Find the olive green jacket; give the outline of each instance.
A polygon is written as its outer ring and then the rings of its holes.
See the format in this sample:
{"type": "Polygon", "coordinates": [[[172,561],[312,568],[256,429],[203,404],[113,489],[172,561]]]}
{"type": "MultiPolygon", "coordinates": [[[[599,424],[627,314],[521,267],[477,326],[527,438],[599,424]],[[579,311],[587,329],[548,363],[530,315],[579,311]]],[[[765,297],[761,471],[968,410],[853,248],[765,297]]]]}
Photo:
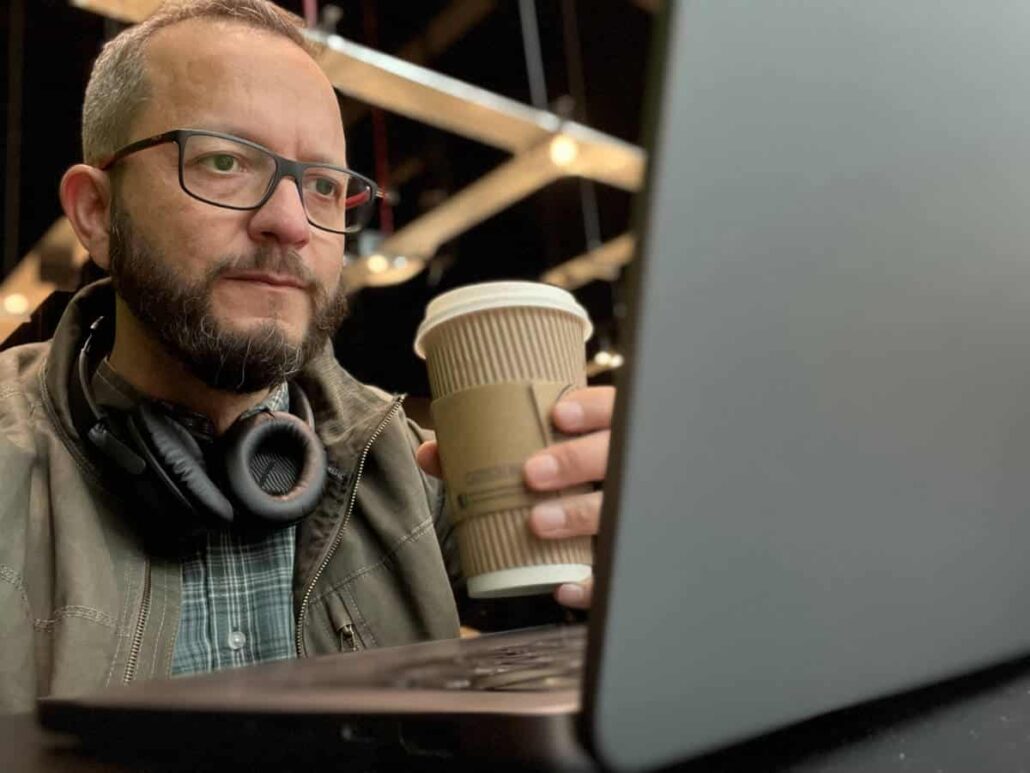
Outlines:
{"type": "MultiPolygon", "coordinates": [[[[126,476],[114,477],[80,435],[72,416],[68,385],[89,324],[99,315],[113,313],[113,291],[106,280],[86,288],[72,299],[51,342],[18,346],[0,353],[0,711],[29,711],[38,696],[75,694],[114,684],[168,675],[180,616],[181,576],[179,562],[145,552],[136,521],[148,516],[133,499],[126,476]]],[[[443,519],[443,487],[418,468],[413,452],[426,435],[404,416],[399,400],[356,381],[338,365],[329,346],[298,378],[314,408],[317,431],[326,448],[331,470],[323,504],[298,527],[293,591],[299,656],[458,636],[458,618],[450,581],[456,576],[451,537],[443,519]]]]}

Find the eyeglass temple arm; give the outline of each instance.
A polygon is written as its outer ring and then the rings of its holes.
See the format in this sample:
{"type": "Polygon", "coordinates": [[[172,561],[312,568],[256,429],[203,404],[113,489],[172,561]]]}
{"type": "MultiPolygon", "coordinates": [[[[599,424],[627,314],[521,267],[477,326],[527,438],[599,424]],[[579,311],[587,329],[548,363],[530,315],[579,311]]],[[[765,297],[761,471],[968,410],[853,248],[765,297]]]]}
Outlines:
{"type": "MultiPolygon", "coordinates": [[[[346,208],[349,208],[366,202],[369,194],[363,192],[347,198],[343,201],[346,208]]],[[[378,199],[386,199],[386,192],[382,189],[377,187],[372,190],[371,198],[378,199]]]]}
{"type": "Polygon", "coordinates": [[[111,155],[102,159],[95,167],[102,171],[106,171],[116,162],[129,155],[144,149],[169,142],[177,141],[180,133],[179,130],[173,130],[156,136],[135,142],[121,148],[111,155]]]}

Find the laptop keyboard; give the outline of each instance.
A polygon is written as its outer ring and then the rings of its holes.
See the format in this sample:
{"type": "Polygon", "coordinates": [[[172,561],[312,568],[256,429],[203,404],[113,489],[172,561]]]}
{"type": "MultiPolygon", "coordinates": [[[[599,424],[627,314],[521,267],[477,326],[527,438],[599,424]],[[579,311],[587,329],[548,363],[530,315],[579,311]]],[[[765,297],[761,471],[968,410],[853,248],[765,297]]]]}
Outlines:
{"type": "Polygon", "coordinates": [[[501,643],[451,658],[423,662],[405,669],[396,677],[395,686],[407,689],[457,690],[472,691],[548,691],[580,688],[586,640],[585,627],[551,630],[536,640],[520,641],[517,645],[501,643]]]}

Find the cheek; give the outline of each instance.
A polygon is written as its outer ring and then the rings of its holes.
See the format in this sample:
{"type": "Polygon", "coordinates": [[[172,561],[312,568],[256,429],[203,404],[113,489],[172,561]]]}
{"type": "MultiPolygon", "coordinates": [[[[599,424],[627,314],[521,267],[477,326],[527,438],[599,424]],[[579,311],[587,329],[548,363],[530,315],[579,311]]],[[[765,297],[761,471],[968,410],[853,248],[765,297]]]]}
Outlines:
{"type": "Polygon", "coordinates": [[[342,238],[323,244],[313,244],[311,268],[317,278],[330,297],[332,296],[337,287],[341,277],[343,268],[343,242],[342,238]]]}
{"type": "Polygon", "coordinates": [[[135,231],[152,249],[154,258],[169,262],[180,276],[193,276],[195,271],[189,256],[195,255],[200,237],[201,229],[189,225],[195,217],[189,198],[179,187],[176,178],[166,178],[159,170],[146,169],[150,175],[135,175],[124,188],[123,206],[130,216],[135,231]]]}
{"type": "Polygon", "coordinates": [[[197,280],[207,275],[211,267],[225,258],[245,252],[247,248],[242,237],[245,233],[237,220],[239,215],[229,210],[220,210],[198,201],[190,200],[186,202],[176,202],[161,219],[156,228],[157,237],[153,243],[161,245],[161,254],[167,260],[174,263],[179,274],[192,280],[197,280]]]}

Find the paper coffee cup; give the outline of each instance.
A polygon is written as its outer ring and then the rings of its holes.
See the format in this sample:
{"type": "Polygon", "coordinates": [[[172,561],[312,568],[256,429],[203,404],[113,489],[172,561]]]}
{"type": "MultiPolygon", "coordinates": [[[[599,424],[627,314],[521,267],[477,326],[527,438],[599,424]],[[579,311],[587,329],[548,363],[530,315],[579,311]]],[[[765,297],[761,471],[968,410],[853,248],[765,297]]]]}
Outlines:
{"type": "Polygon", "coordinates": [[[549,418],[551,409],[563,392],[586,385],[584,344],[593,331],[588,315],[571,294],[558,288],[530,282],[492,282],[460,288],[437,297],[428,306],[416,336],[415,351],[426,360],[433,400],[432,409],[448,496],[448,510],[455,527],[462,567],[472,597],[485,598],[546,593],[562,583],[583,581],[590,575],[592,560],[590,537],[555,540],[538,539],[529,529],[528,516],[535,502],[590,489],[541,494],[532,492],[525,486],[522,470],[527,457],[559,440],[549,418]]]}

